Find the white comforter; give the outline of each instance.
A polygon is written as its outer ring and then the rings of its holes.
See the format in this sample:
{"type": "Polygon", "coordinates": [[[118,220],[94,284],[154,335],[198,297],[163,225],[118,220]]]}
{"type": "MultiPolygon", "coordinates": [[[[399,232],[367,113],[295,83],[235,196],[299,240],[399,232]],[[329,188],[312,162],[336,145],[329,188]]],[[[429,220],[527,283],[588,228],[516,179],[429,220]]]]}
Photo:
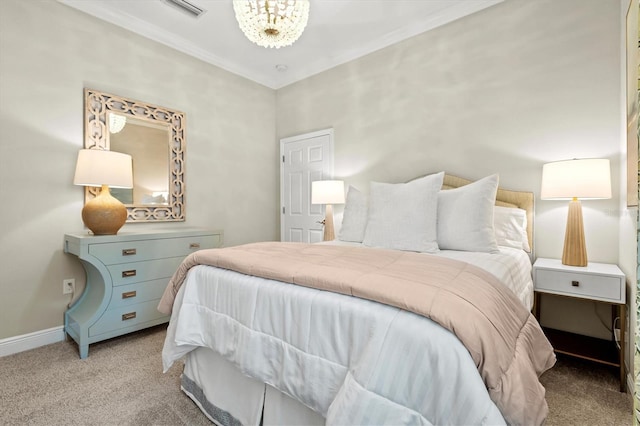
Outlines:
{"type": "Polygon", "coordinates": [[[163,352],[165,371],[179,358],[199,346],[211,348],[233,363],[244,373],[271,385],[326,417],[328,424],[466,424],[505,424],[504,419],[490,398],[469,353],[453,334],[426,318],[396,308],[357,298],[244,275],[236,272],[205,266],[197,266],[191,269],[176,298],[163,352]]]}

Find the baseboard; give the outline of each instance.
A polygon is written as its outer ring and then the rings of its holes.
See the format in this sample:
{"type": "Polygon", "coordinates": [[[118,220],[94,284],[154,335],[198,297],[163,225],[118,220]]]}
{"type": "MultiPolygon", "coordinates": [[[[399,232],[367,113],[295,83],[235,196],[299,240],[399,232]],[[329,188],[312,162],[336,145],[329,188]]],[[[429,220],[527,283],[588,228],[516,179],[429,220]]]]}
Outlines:
{"type": "Polygon", "coordinates": [[[59,342],[65,339],[64,326],[60,326],[22,335],[3,339],[0,340],[0,357],[10,355],[50,344],[59,342]]]}

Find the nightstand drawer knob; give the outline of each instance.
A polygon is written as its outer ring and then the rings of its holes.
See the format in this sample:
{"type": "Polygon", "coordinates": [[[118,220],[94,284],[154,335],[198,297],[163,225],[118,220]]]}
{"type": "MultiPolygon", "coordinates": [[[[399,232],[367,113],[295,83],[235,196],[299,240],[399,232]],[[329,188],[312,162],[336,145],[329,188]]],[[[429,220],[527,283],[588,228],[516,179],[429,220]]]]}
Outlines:
{"type": "Polygon", "coordinates": [[[571,282],[573,287],[578,287],[580,284],[580,282],[578,281],[573,281],[571,282]]]}
{"type": "Polygon", "coordinates": [[[122,321],[124,321],[136,318],[136,312],[129,312],[131,313],[126,313],[122,315],[122,321]]]}
{"type": "Polygon", "coordinates": [[[130,292],[126,292],[122,293],[122,299],[124,299],[136,297],[137,294],[136,291],[128,291],[130,292]]]}
{"type": "Polygon", "coordinates": [[[190,243],[189,248],[192,249],[199,249],[200,247],[200,243],[190,243]]]}
{"type": "Polygon", "coordinates": [[[130,270],[124,271],[122,272],[122,276],[123,278],[136,276],[136,270],[134,269],[135,270],[130,270]]]}
{"type": "Polygon", "coordinates": [[[125,256],[135,255],[136,253],[137,252],[135,248],[131,248],[133,249],[123,249],[122,251],[122,255],[125,256]]]}

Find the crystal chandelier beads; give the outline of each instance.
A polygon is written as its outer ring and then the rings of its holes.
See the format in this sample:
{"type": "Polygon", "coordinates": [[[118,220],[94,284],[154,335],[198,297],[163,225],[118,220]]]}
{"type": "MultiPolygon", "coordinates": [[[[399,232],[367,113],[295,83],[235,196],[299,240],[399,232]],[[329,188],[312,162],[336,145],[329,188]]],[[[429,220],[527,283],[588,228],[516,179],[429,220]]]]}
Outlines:
{"type": "Polygon", "coordinates": [[[271,48],[278,48],[291,45],[300,37],[307,24],[310,4],[308,0],[233,0],[235,15],[241,29],[248,39],[260,46],[271,48]]]}
{"type": "Polygon", "coordinates": [[[124,127],[126,123],[126,116],[115,114],[113,113],[109,113],[109,132],[113,134],[119,133],[124,127]]]}

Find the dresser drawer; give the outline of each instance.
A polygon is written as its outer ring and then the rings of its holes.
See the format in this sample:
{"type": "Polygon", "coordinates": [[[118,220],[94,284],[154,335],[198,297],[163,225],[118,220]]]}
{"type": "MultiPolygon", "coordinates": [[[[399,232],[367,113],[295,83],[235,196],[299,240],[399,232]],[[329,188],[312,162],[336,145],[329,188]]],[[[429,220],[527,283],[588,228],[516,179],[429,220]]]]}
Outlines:
{"type": "Polygon", "coordinates": [[[149,301],[107,310],[97,322],[89,328],[89,336],[91,337],[121,329],[138,325],[139,324],[159,319],[166,317],[168,321],[169,317],[157,311],[158,300],[149,301]]]}
{"type": "Polygon", "coordinates": [[[184,256],[203,248],[210,248],[219,246],[220,239],[220,235],[205,235],[200,236],[169,238],[122,242],[98,243],[90,245],[88,249],[89,253],[102,261],[106,265],[143,261],[145,260],[184,256]]]}
{"type": "Polygon", "coordinates": [[[173,258],[127,263],[107,266],[112,279],[113,286],[118,286],[153,280],[163,278],[170,278],[183,260],[182,256],[173,258]]]}
{"type": "Polygon", "coordinates": [[[111,299],[109,305],[109,309],[117,308],[123,306],[128,306],[139,303],[153,300],[157,300],[161,298],[169,281],[169,277],[160,279],[133,284],[119,286],[113,288],[111,299]]]}
{"type": "Polygon", "coordinates": [[[558,294],[564,294],[572,296],[582,296],[586,298],[591,298],[604,299],[614,301],[620,301],[622,298],[621,293],[624,289],[621,280],[616,277],[587,274],[576,272],[536,269],[535,289],[539,291],[546,291],[558,294]]]}

